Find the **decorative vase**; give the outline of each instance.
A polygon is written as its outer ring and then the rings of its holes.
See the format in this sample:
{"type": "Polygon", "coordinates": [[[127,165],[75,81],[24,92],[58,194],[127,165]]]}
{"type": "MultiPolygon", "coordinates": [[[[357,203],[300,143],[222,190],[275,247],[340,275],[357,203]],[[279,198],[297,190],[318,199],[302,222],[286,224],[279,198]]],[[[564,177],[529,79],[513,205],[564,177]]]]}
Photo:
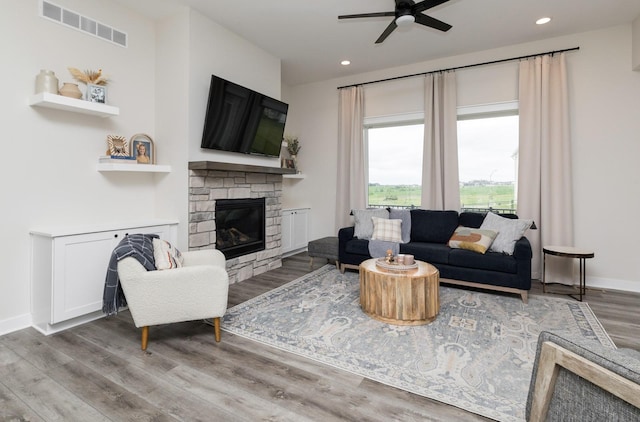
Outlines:
{"type": "Polygon", "coordinates": [[[77,84],[71,83],[64,83],[62,87],[60,88],[59,93],[60,95],[73,98],[80,99],[83,95],[79,88],[77,84]]]}
{"type": "Polygon", "coordinates": [[[294,164],[294,168],[297,169],[297,155],[295,154],[290,154],[291,159],[292,159],[294,164]]]}
{"type": "Polygon", "coordinates": [[[44,92],[55,94],[58,94],[58,88],[59,82],[53,71],[49,70],[42,69],[36,77],[36,94],[44,92]]]}

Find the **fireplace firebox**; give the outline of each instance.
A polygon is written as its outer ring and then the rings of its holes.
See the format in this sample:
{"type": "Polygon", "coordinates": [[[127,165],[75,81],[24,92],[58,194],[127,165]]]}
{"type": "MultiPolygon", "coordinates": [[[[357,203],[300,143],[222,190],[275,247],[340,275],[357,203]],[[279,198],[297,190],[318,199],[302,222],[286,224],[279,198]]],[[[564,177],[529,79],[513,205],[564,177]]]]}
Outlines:
{"type": "Polygon", "coordinates": [[[216,249],[220,250],[228,259],[263,250],[265,249],[265,198],[259,198],[253,199],[248,198],[244,199],[217,199],[215,205],[216,241],[216,249]]]}

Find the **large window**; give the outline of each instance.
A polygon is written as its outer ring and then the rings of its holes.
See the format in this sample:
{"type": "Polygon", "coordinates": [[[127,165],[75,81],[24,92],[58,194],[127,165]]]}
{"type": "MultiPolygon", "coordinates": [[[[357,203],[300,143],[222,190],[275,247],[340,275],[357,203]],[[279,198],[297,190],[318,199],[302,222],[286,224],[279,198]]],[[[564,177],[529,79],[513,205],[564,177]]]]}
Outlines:
{"type": "Polygon", "coordinates": [[[461,209],[490,209],[507,212],[515,212],[517,195],[518,129],[519,120],[516,102],[502,104],[460,108],[458,118],[458,151],[461,209]]]}
{"type": "MultiPolygon", "coordinates": [[[[515,212],[517,192],[518,134],[518,109],[517,102],[458,108],[458,146],[461,209],[476,209],[515,212]]],[[[418,207],[421,203],[421,191],[424,120],[421,114],[369,119],[365,120],[365,137],[367,168],[368,206],[407,208],[418,207]]]]}
{"type": "Polygon", "coordinates": [[[423,124],[406,117],[403,121],[395,120],[393,124],[377,122],[365,124],[365,131],[366,153],[368,169],[368,206],[388,206],[400,208],[419,207],[421,199],[422,159],[423,141],[423,124]]]}

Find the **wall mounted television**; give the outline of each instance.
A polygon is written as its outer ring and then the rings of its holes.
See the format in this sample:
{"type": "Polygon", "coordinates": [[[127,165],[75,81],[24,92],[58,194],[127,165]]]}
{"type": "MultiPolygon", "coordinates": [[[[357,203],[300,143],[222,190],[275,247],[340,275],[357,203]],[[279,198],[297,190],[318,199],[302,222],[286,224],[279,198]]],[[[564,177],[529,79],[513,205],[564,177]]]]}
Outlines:
{"type": "Polygon", "coordinates": [[[281,148],[288,109],[287,104],[219,77],[212,75],[204,125],[201,148],[267,156],[272,157],[279,157],[281,148]]]}

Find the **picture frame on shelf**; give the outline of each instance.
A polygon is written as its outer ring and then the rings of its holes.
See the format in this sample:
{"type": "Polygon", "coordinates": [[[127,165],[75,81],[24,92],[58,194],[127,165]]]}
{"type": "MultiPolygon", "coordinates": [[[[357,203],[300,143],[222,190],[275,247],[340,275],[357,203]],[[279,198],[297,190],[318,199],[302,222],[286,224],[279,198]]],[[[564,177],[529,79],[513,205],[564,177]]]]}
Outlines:
{"type": "Polygon", "coordinates": [[[137,164],[155,164],[156,158],[156,153],[154,143],[150,136],[143,133],[139,133],[132,136],[129,142],[130,146],[131,156],[136,159],[137,164]]]}
{"type": "Polygon", "coordinates": [[[86,96],[86,100],[90,102],[105,104],[106,102],[107,91],[107,87],[103,85],[87,84],[86,96]]]}
{"type": "Polygon", "coordinates": [[[124,136],[116,135],[107,135],[108,148],[107,155],[118,157],[123,157],[130,156],[129,145],[130,145],[128,141],[124,136]]]}
{"type": "Polygon", "coordinates": [[[293,169],[295,169],[295,161],[292,159],[282,158],[282,168],[293,169]]]}

